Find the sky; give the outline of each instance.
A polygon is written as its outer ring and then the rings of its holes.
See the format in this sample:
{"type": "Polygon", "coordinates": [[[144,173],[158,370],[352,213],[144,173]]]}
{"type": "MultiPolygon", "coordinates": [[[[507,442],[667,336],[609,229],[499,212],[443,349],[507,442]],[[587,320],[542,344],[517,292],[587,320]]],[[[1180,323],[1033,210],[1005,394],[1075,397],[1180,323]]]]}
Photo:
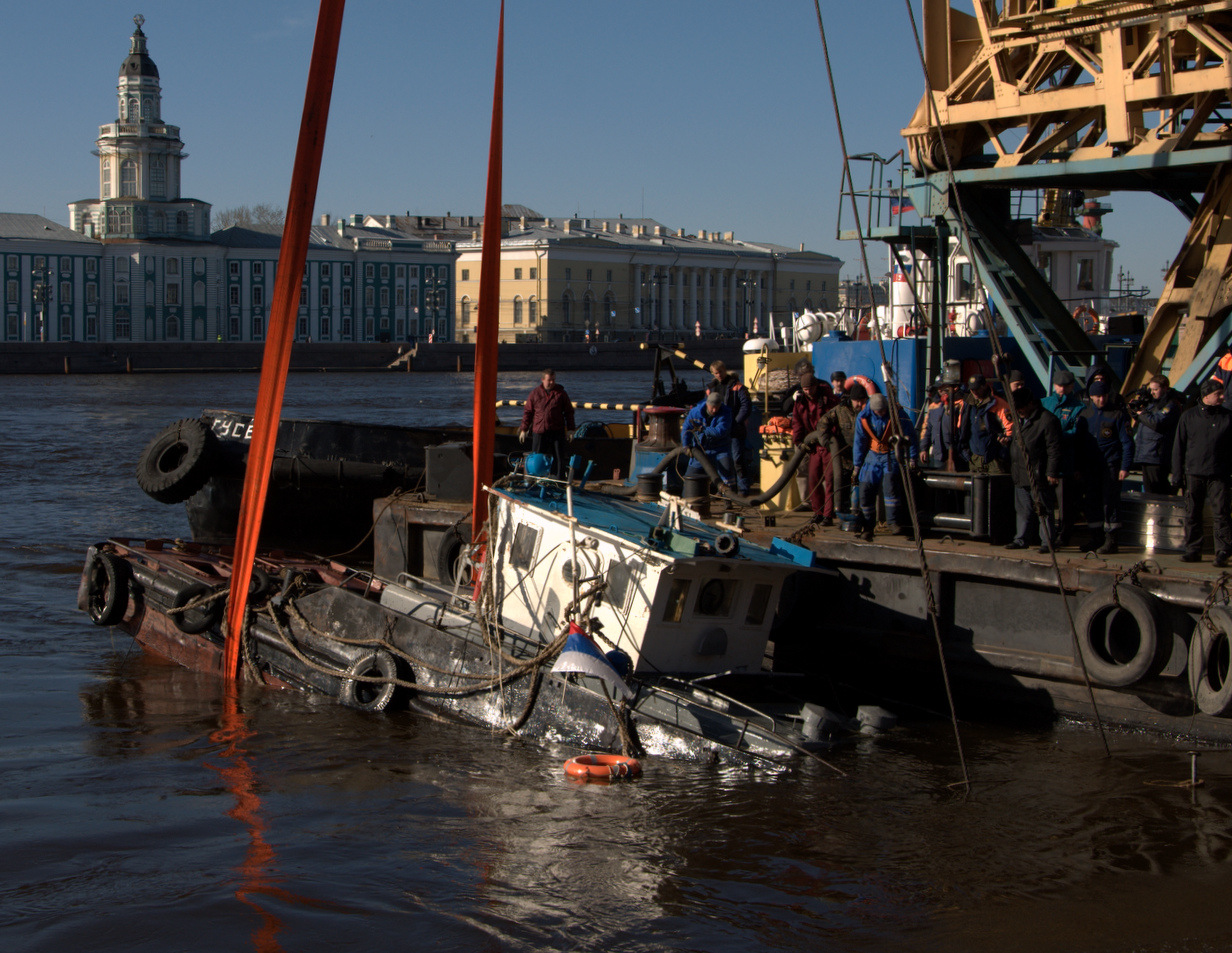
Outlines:
{"type": "MultiPolygon", "coordinates": [[[[734,232],[736,238],[804,247],[844,259],[843,277],[860,276],[858,244],[837,239],[842,156],[813,0],[506,0],[504,200],[552,217],[650,217],[672,228],[734,232]]],[[[181,193],[224,209],[261,203],[286,206],[317,11],[313,0],[128,0],[44,0],[6,6],[0,49],[11,89],[3,98],[4,140],[0,211],[37,213],[67,225],[67,202],[97,196],[97,126],[116,120],[116,81],[137,12],[161,77],[164,121],[179,126],[185,146],[181,193]]],[[[316,208],[317,214],[483,214],[499,0],[351,0],[346,9],[316,208]]],[[[923,90],[920,67],[904,0],[821,0],[847,150],[892,157],[923,90]]],[[[1104,221],[1106,236],[1120,243],[1113,266],[1156,293],[1187,226],[1177,210],[1157,197],[1119,193],[1103,200],[1115,209],[1104,221]]],[[[869,248],[874,277],[884,269],[884,250],[869,248]]]]}

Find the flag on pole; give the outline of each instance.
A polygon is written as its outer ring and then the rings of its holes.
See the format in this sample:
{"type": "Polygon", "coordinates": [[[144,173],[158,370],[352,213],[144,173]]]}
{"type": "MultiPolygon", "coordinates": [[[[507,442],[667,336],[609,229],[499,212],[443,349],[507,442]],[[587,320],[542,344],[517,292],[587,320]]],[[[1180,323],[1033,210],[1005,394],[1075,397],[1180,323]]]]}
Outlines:
{"type": "Polygon", "coordinates": [[[634,694],[596,645],[576,623],[570,621],[568,636],[564,647],[552,668],[552,672],[577,672],[599,678],[620,692],[626,699],[632,698],[634,694]]]}

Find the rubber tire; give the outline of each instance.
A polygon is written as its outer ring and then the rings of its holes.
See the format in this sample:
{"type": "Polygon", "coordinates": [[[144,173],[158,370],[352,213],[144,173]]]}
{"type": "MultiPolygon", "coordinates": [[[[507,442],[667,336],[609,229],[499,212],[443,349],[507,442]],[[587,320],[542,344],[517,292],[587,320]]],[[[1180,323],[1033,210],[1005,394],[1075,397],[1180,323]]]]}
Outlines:
{"type": "MultiPolygon", "coordinates": [[[[340,703],[348,707],[367,712],[381,712],[388,706],[398,687],[391,681],[380,683],[358,681],[353,678],[346,678],[341,685],[338,698],[340,703]]],[[[351,676],[377,676],[391,680],[397,677],[397,666],[393,657],[386,650],[378,649],[348,666],[347,674],[351,676]]]]}
{"type": "Polygon", "coordinates": [[[455,573],[458,567],[459,562],[464,560],[463,567],[467,573],[462,585],[469,585],[473,577],[470,571],[469,562],[464,561],[465,542],[460,534],[455,530],[443,537],[437,552],[436,569],[440,583],[453,587],[456,583],[455,573]]]}
{"type": "Polygon", "coordinates": [[[101,626],[111,626],[121,621],[128,607],[129,595],[129,568],[128,563],[108,553],[97,553],[90,564],[88,580],[88,614],[94,623],[101,626]]]}
{"type": "Polygon", "coordinates": [[[147,444],[139,459],[136,470],[137,481],[142,490],[159,502],[171,504],[185,501],[203,487],[209,478],[214,462],[217,439],[205,422],[198,418],[180,420],[166,427],[147,444]]]}
{"type": "Polygon", "coordinates": [[[1198,621],[1190,640],[1188,658],[1188,675],[1190,687],[1199,710],[1208,715],[1223,716],[1232,711],[1232,657],[1232,610],[1224,606],[1215,606],[1209,611],[1208,618],[1215,628],[1214,633],[1202,622],[1198,621]]]}
{"type": "Polygon", "coordinates": [[[1158,600],[1141,589],[1130,585],[1121,585],[1115,594],[1112,585],[1092,592],[1080,606],[1074,620],[1080,648],[1087,673],[1094,682],[1107,687],[1124,688],[1135,684],[1156,672],[1161,661],[1157,619],[1158,600]],[[1120,620],[1117,616],[1126,616],[1137,626],[1137,642],[1132,648],[1132,654],[1116,645],[1124,631],[1112,629],[1120,620]]]}
{"type": "MultiPolygon", "coordinates": [[[[224,601],[217,600],[204,607],[176,613],[172,616],[177,627],[186,634],[198,634],[206,631],[216,624],[221,617],[224,601]]],[[[204,583],[198,582],[189,585],[178,593],[173,602],[174,608],[178,609],[200,596],[213,594],[215,590],[204,583]]]]}
{"type": "Polygon", "coordinates": [[[256,602],[269,593],[271,588],[271,578],[265,570],[258,566],[252,566],[248,591],[249,602],[256,602]]]}

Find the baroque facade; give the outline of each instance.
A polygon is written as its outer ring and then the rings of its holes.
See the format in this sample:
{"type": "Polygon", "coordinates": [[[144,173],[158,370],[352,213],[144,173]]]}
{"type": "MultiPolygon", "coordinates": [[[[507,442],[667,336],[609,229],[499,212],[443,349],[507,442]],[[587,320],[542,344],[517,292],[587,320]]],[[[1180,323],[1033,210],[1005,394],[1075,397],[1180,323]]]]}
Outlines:
{"type": "MultiPolygon", "coordinates": [[[[185,155],[179,127],[163,122],[160,78],[138,15],[116,86],[116,118],[98,127],[98,196],[69,203],[70,228],[36,215],[0,213],[0,253],[5,271],[5,306],[0,341],[158,342],[163,341],[262,341],[267,330],[281,235],[277,229],[235,227],[211,233],[211,205],[182,195],[181,168],[185,155]]],[[[837,307],[839,261],[831,256],[765,243],[736,241],[732,234],[667,228],[651,219],[550,219],[521,206],[506,206],[502,216],[500,341],[575,341],[687,336],[743,336],[787,323],[794,311],[837,307]]],[[[301,288],[295,335],[297,340],[354,341],[472,340],[477,309],[481,222],[473,216],[323,216],[312,230],[301,288]]]]}

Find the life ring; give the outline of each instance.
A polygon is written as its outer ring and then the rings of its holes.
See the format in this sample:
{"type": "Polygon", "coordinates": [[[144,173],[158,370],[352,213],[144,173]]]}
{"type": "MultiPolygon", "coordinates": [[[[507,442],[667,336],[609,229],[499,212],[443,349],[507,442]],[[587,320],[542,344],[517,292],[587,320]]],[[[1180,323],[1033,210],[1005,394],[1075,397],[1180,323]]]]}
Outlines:
{"type": "MultiPolygon", "coordinates": [[[[177,627],[186,634],[198,634],[204,632],[216,624],[221,617],[224,603],[222,599],[216,599],[212,602],[174,613],[173,618],[177,627]]],[[[215,590],[203,582],[197,582],[189,585],[177,593],[173,601],[173,607],[178,610],[182,610],[184,606],[200,597],[214,594],[215,590]]]]}
{"type": "Polygon", "coordinates": [[[369,712],[379,712],[387,707],[397,688],[395,681],[398,675],[396,661],[386,650],[379,649],[362,657],[347,667],[347,677],[342,681],[338,698],[339,702],[348,707],[369,712]],[[369,681],[365,679],[381,679],[378,681],[369,681]]]}
{"type": "Polygon", "coordinates": [[[1077,321],[1084,332],[1089,334],[1095,332],[1098,328],[1098,314],[1090,305],[1080,305],[1074,309],[1073,318],[1077,321]]]}
{"type": "Polygon", "coordinates": [[[217,439],[210,428],[199,418],[180,420],[166,427],[147,444],[139,459],[136,470],[137,481],[142,490],[159,502],[171,504],[185,501],[203,487],[208,480],[214,459],[217,439]]]}
{"type": "Polygon", "coordinates": [[[1160,661],[1160,646],[1156,610],[1159,600],[1135,586],[1123,585],[1118,587],[1111,586],[1092,592],[1080,606],[1074,620],[1083,661],[1092,680],[1104,686],[1121,688],[1130,686],[1153,674],[1160,661]]]}
{"type": "Polygon", "coordinates": [[[87,574],[87,611],[92,621],[99,626],[111,626],[121,621],[128,607],[128,563],[108,553],[97,553],[91,562],[87,574]]]}
{"type": "Polygon", "coordinates": [[[1217,606],[1210,609],[1206,621],[1199,620],[1190,639],[1188,658],[1189,684],[1199,710],[1209,715],[1222,716],[1232,711],[1232,610],[1225,606],[1217,606]]]}
{"type": "Polygon", "coordinates": [[[597,754],[573,757],[564,763],[564,770],[567,777],[585,781],[608,781],[621,778],[633,779],[641,775],[640,762],[633,758],[618,755],[597,754]]]}

